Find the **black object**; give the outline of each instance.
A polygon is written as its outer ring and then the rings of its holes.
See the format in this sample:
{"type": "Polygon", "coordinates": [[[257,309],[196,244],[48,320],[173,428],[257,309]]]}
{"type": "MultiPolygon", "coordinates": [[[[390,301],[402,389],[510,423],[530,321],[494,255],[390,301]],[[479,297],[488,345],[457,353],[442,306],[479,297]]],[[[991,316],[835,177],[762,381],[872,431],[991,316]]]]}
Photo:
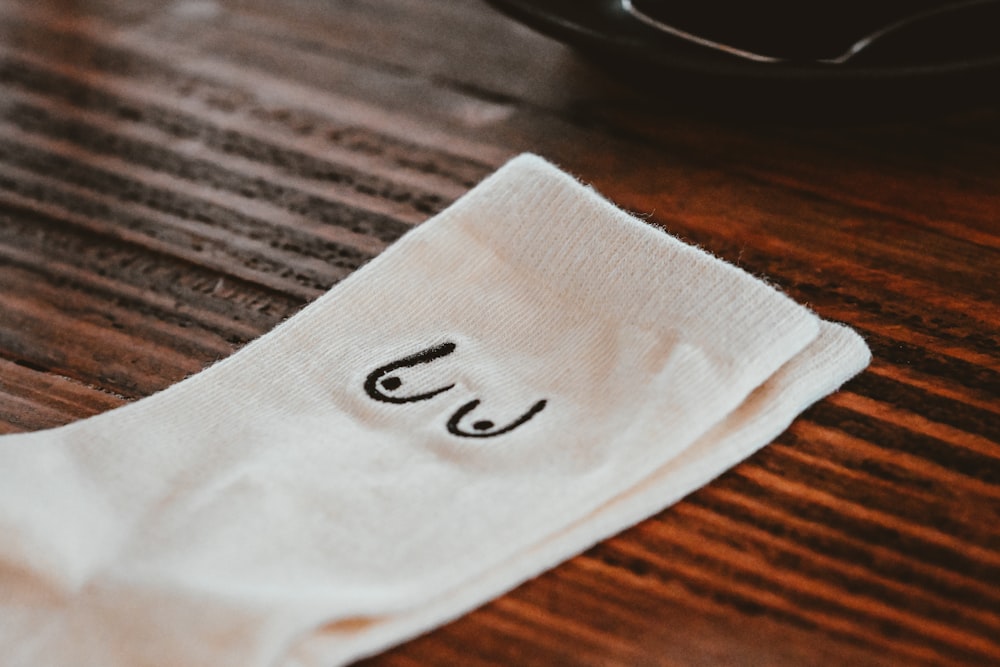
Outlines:
{"type": "Polygon", "coordinates": [[[1000,0],[827,0],[821,3],[762,0],[486,0],[496,8],[543,33],[574,46],[604,66],[639,79],[647,86],[658,80],[719,92],[783,98],[806,95],[825,103],[851,95],[871,95],[871,99],[855,99],[855,104],[879,103],[900,95],[909,103],[939,104],[942,100],[993,97],[1000,78],[1000,0]]]}

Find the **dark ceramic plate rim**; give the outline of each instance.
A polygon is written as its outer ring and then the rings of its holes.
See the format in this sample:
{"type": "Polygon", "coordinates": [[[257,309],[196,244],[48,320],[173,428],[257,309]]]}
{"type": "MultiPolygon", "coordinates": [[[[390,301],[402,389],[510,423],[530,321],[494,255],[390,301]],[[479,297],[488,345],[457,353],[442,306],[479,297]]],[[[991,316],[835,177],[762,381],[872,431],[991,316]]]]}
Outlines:
{"type": "Polygon", "coordinates": [[[764,64],[719,54],[658,32],[625,14],[620,8],[620,0],[579,0],[575,2],[536,0],[485,0],[497,9],[536,30],[591,54],[599,53],[620,61],[681,73],[757,79],[828,81],[891,80],[920,80],[937,77],[978,76],[1000,72],[1000,55],[981,59],[903,66],[764,64]]]}

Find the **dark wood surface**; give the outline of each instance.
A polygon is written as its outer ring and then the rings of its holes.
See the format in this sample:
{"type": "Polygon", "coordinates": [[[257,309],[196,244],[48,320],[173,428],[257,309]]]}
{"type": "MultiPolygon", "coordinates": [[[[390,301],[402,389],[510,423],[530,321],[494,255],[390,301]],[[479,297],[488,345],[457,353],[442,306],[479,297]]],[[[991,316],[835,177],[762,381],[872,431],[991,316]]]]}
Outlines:
{"type": "Polygon", "coordinates": [[[720,117],[671,101],[669,90],[627,88],[555,43],[470,0],[270,1],[0,0],[0,432],[30,431],[62,424],[153,393],[223,357],[292,314],[521,150],[537,152],[591,183],[616,202],[675,234],[776,283],[825,317],[849,323],[867,338],[875,356],[870,370],[809,411],[772,445],[686,500],[450,625],[364,663],[368,665],[983,665],[1000,662],[1000,310],[1000,111],[986,106],[935,116],[843,124],[747,121],[735,109],[720,117]]]}

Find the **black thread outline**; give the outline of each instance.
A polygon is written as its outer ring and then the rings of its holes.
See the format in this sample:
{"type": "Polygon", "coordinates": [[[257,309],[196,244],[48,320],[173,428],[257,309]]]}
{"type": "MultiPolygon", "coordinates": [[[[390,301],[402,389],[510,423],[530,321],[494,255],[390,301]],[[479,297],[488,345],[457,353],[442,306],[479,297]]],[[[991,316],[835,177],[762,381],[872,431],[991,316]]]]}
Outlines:
{"type": "Polygon", "coordinates": [[[480,403],[480,399],[475,399],[463,405],[452,415],[447,424],[447,428],[449,432],[460,437],[481,438],[493,437],[507,433],[513,430],[528,421],[544,409],[547,403],[546,399],[539,400],[523,415],[505,427],[497,431],[469,433],[460,429],[458,425],[461,419],[477,407],[480,403]]]}
{"type": "Polygon", "coordinates": [[[381,402],[401,404],[426,400],[453,388],[454,383],[427,393],[399,397],[387,395],[380,391],[377,385],[378,381],[386,374],[401,368],[406,368],[428,363],[448,355],[455,351],[456,345],[451,342],[446,342],[392,362],[376,369],[368,375],[364,384],[364,388],[369,397],[381,402]]]}

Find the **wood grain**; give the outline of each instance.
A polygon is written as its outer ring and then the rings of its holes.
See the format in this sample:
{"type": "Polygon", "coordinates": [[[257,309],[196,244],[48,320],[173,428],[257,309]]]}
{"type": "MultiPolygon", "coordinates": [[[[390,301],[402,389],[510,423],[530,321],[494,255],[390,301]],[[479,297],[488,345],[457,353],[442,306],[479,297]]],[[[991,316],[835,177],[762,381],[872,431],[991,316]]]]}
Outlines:
{"type": "Polygon", "coordinates": [[[778,285],[825,317],[849,323],[867,338],[875,356],[871,369],[804,415],[771,446],[679,504],[447,626],[367,661],[364,665],[611,665],[988,664],[1000,662],[1000,400],[1000,111],[985,105],[935,116],[856,122],[760,122],[729,113],[704,113],[668,89],[627,87],[570,52],[478,3],[447,0],[216,2],[0,0],[0,433],[53,427],[149,395],[220,359],[297,311],[519,151],[538,151],[644,218],[778,285]]]}

